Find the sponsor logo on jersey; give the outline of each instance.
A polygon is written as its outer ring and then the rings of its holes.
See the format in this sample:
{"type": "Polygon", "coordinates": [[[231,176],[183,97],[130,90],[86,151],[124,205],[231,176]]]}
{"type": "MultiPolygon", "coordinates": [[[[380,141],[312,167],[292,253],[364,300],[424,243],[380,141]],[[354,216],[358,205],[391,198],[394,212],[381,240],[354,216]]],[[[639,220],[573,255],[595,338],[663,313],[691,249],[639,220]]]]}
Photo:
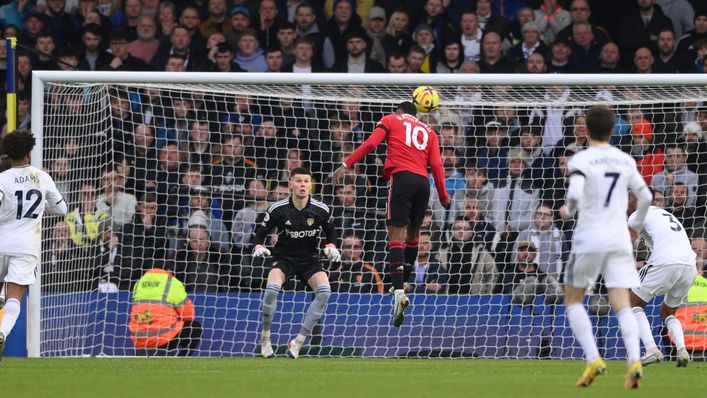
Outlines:
{"type": "Polygon", "coordinates": [[[292,225],[290,221],[291,220],[287,220],[285,223],[286,226],[290,226],[292,225]]]}
{"type": "Polygon", "coordinates": [[[312,218],[308,218],[306,221],[306,222],[308,226],[312,226],[314,224],[315,220],[312,218]]]}
{"type": "Polygon", "coordinates": [[[288,230],[290,229],[285,229],[285,234],[286,234],[291,238],[297,239],[299,238],[312,237],[316,236],[317,230],[294,231],[288,230]]]}

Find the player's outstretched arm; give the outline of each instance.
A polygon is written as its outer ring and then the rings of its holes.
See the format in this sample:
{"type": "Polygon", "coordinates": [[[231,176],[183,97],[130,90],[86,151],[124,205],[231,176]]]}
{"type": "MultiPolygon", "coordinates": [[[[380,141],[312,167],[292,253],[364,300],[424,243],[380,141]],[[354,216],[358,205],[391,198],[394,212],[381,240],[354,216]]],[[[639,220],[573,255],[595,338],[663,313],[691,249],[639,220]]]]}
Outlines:
{"type": "Polygon", "coordinates": [[[433,134],[429,137],[431,138],[430,147],[430,158],[429,162],[432,173],[434,179],[440,202],[446,209],[449,209],[451,202],[451,198],[446,189],[445,182],[445,176],[437,136],[433,134]]]}
{"type": "Polygon", "coordinates": [[[341,177],[347,169],[351,167],[360,161],[377,147],[386,137],[388,129],[382,122],[375,128],[370,137],[363,142],[343,163],[335,172],[332,178],[332,182],[335,186],[338,184],[341,177]]]}
{"type": "Polygon", "coordinates": [[[653,197],[644,180],[636,168],[631,176],[629,182],[629,188],[637,200],[636,210],[633,219],[629,221],[629,228],[637,233],[640,232],[643,227],[653,197]]]}

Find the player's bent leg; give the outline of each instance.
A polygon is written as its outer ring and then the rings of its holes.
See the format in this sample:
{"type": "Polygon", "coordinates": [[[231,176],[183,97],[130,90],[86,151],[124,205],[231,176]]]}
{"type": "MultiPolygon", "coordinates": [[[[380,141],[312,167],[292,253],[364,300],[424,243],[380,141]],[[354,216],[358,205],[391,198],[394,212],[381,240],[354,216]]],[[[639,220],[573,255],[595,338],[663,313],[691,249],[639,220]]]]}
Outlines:
{"type": "Polygon", "coordinates": [[[643,366],[646,366],[653,363],[660,363],[664,358],[663,354],[657,346],[652,332],[651,327],[644,310],[647,303],[648,302],[638,295],[643,295],[644,293],[636,289],[632,289],[629,293],[629,302],[636,320],[640,339],[645,348],[645,353],[641,356],[640,360],[643,366]]]}
{"type": "Polygon", "coordinates": [[[420,227],[412,225],[407,226],[404,254],[405,261],[404,272],[404,281],[408,282],[414,269],[414,264],[418,256],[418,250],[420,227]]]}
{"type": "Polygon", "coordinates": [[[679,303],[683,300],[675,300],[667,295],[661,306],[660,312],[662,320],[669,331],[677,350],[677,355],[676,359],[678,367],[687,367],[692,358],[687,351],[684,340],[684,331],[681,323],[675,316],[679,303]]]}
{"type": "Polygon", "coordinates": [[[265,291],[263,295],[261,350],[261,355],[266,358],[271,358],[275,355],[272,347],[270,330],[274,316],[276,312],[277,302],[277,297],[286,278],[282,270],[278,268],[272,268],[268,275],[268,279],[265,291]]]}
{"type": "Polygon", "coordinates": [[[299,352],[305,341],[306,337],[310,335],[313,329],[319,321],[326,309],[327,304],[331,294],[331,288],[328,281],[328,275],[324,272],[317,272],[309,279],[308,283],[315,293],[314,299],[306,311],[304,320],[299,334],[292,340],[288,344],[288,349],[287,353],[289,357],[295,359],[299,357],[299,352]]]}

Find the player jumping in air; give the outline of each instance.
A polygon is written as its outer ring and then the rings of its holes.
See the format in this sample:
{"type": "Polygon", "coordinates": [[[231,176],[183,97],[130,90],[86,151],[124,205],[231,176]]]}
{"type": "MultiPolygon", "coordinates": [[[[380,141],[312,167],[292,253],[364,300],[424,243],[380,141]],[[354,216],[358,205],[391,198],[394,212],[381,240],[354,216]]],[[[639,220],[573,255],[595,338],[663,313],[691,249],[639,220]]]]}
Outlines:
{"type": "Polygon", "coordinates": [[[386,218],[388,227],[388,266],[394,290],[394,326],[399,327],[404,319],[404,310],[410,303],[404,292],[404,283],[413,270],[413,265],[417,257],[420,228],[428,203],[430,192],[428,166],[430,167],[442,205],[447,208],[452,201],[445,187],[445,178],[437,134],[426,124],[421,122],[415,117],[417,110],[411,102],[402,102],[397,109],[397,113],[387,115],[381,119],[369,138],[352,153],[334,173],[332,181],[336,185],[346,171],[372,151],[383,141],[387,141],[387,155],[382,176],[389,181],[386,218]]]}
{"type": "Polygon", "coordinates": [[[592,325],[582,300],[588,288],[594,285],[599,275],[603,275],[608,291],[610,302],[617,317],[629,361],[624,385],[628,388],[637,388],[643,375],[640,359],[640,346],[636,319],[630,307],[628,289],[637,287],[640,283],[635,267],[629,228],[636,233],[642,229],[652,196],[636,167],[635,159],[608,144],[613,131],[615,114],[606,107],[591,107],[586,114],[586,123],[589,129],[590,141],[589,148],[574,155],[568,163],[570,179],[565,206],[560,209],[561,216],[566,220],[579,210],[578,218],[572,240],[572,249],[565,271],[565,295],[566,315],[574,335],[585,353],[587,365],[577,384],[578,388],[589,386],[597,376],[605,372],[606,364],[599,354],[592,330],[592,325]],[[631,222],[627,224],[626,215],[629,187],[638,200],[637,211],[631,222]]]}
{"type": "Polygon", "coordinates": [[[274,356],[271,340],[271,326],[276,310],[278,294],[282,286],[294,275],[310,286],[315,293],[315,298],[308,308],[299,334],[288,343],[287,355],[296,360],[305,340],[324,313],[331,291],[327,273],[323,270],[319,257],[319,239],[320,231],[324,230],[326,237],[323,253],[330,262],[340,262],[341,256],[335,245],[337,238],[336,231],[331,221],[332,212],[325,204],[310,197],[312,186],[312,176],[309,170],[302,168],[296,168],[290,172],[289,184],[291,192],[291,197],[274,203],[267,209],[262,222],[256,228],[252,242],[254,243],[253,257],[270,256],[270,251],[263,244],[268,233],[277,227],[278,239],[273,249],[273,263],[268,275],[267,284],[263,297],[261,351],[262,357],[269,358],[274,356]]]}
{"type": "Polygon", "coordinates": [[[67,206],[51,177],[43,171],[30,165],[30,153],[35,144],[35,139],[29,130],[17,130],[4,138],[0,144],[0,153],[6,154],[11,160],[12,168],[0,174],[0,276],[5,276],[2,288],[6,300],[4,315],[0,321],[0,360],[3,353],[6,340],[12,330],[21,311],[20,303],[28,287],[36,281],[35,272],[39,263],[41,246],[41,225],[44,212],[53,215],[66,215],[67,206]]]}
{"type": "MultiPolygon", "coordinates": [[[[650,325],[644,311],[645,305],[655,297],[665,295],[661,305],[660,316],[672,336],[677,348],[677,367],[686,367],[690,361],[690,357],[686,349],[682,325],[675,315],[679,306],[686,298],[689,290],[696,278],[696,255],[692,249],[687,233],[681,223],[669,212],[658,207],[651,206],[646,217],[644,226],[639,235],[644,244],[651,250],[650,256],[639,272],[641,284],[630,291],[630,299],[638,324],[640,338],[647,350],[641,360],[644,365],[663,361],[663,355],[654,340],[650,325]]],[[[633,198],[629,202],[630,222],[635,216],[635,202],[633,198]]]]}

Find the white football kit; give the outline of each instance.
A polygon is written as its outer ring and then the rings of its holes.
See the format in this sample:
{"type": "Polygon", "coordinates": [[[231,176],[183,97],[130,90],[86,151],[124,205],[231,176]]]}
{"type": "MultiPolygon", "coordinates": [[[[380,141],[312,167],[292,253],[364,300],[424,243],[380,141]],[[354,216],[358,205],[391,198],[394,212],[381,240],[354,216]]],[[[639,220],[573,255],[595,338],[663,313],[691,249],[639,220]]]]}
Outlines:
{"type": "MultiPolygon", "coordinates": [[[[664,302],[667,306],[674,308],[680,305],[686,297],[688,291],[693,284],[697,274],[695,269],[696,255],[691,247],[689,239],[683,226],[671,213],[663,209],[651,206],[646,217],[644,226],[639,235],[646,246],[651,249],[651,253],[644,266],[639,270],[640,286],[631,290],[644,301],[649,302],[657,296],[665,295],[664,302]]],[[[629,217],[629,222],[635,217],[635,213],[629,217]]]]}
{"type": "Polygon", "coordinates": [[[41,247],[41,227],[42,217],[45,210],[51,215],[65,215],[67,211],[67,206],[49,175],[43,171],[32,166],[23,166],[10,169],[0,173],[0,275],[5,274],[4,281],[11,282],[21,285],[29,285],[35,282],[35,271],[39,262],[41,247]]]}
{"type": "Polygon", "coordinates": [[[650,194],[644,181],[637,169],[635,160],[628,155],[611,146],[591,147],[576,154],[569,160],[570,184],[567,195],[567,204],[570,211],[578,210],[579,212],[573,236],[572,250],[565,271],[565,283],[577,288],[586,288],[594,285],[599,275],[603,274],[605,283],[608,288],[631,288],[639,285],[639,278],[634,265],[633,252],[626,215],[629,189],[639,198],[640,211],[632,227],[637,230],[641,228],[650,200],[650,194]]]}

